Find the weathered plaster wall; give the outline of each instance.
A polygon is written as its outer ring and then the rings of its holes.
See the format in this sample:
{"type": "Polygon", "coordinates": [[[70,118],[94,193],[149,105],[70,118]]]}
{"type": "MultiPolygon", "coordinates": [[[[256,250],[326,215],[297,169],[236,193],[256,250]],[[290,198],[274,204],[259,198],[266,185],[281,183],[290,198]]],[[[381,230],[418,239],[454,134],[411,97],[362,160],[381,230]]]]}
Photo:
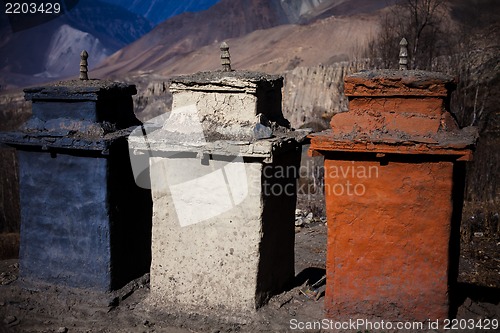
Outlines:
{"type": "Polygon", "coordinates": [[[289,125],[281,111],[281,97],[282,77],[260,73],[235,72],[204,72],[173,78],[169,89],[173,94],[173,110],[161,128],[149,135],[147,143],[135,137],[129,138],[129,143],[137,149],[148,149],[153,205],[151,288],[151,300],[163,309],[191,311],[235,318],[248,315],[264,304],[272,294],[281,291],[294,275],[294,217],[296,198],[296,180],[300,157],[300,144],[304,138],[304,132],[287,132],[289,125]],[[291,174],[276,174],[276,169],[294,168],[291,174]]]}
{"type": "Polygon", "coordinates": [[[327,275],[328,282],[325,303],[326,311],[335,318],[370,317],[376,316],[388,321],[404,318],[408,320],[425,320],[429,318],[448,318],[448,248],[450,236],[452,207],[453,162],[414,163],[390,162],[386,165],[373,161],[345,161],[325,159],[327,213],[329,218],[328,226],[327,275]],[[362,195],[340,193],[340,187],[346,188],[347,181],[354,185],[359,185],[357,193],[361,194],[361,185],[364,190],[362,195]],[[372,168],[371,177],[364,177],[362,171],[372,168]],[[348,170],[344,173],[335,173],[339,169],[348,170]]]}
{"type": "Polygon", "coordinates": [[[208,133],[217,133],[217,136],[245,137],[252,137],[254,126],[260,124],[269,127],[269,120],[281,126],[289,127],[289,122],[283,118],[281,107],[282,97],[281,92],[282,78],[259,73],[243,72],[207,72],[205,73],[197,73],[191,76],[174,78],[169,90],[173,93],[172,110],[187,107],[195,107],[204,131],[208,133]]]}
{"type": "Polygon", "coordinates": [[[361,133],[369,133],[375,130],[387,131],[392,132],[397,131],[417,135],[430,135],[436,133],[444,120],[443,116],[444,112],[444,102],[442,98],[414,98],[410,99],[400,98],[356,98],[349,101],[349,112],[336,114],[331,121],[331,125],[334,133],[347,133],[354,130],[361,133]]]}
{"type": "Polygon", "coordinates": [[[127,153],[126,142],[115,144],[110,151],[110,156],[106,158],[76,152],[79,156],[67,153],[54,153],[30,151],[19,151],[21,212],[22,216],[21,233],[22,244],[20,251],[21,277],[30,282],[42,281],[58,285],[106,291],[113,290],[149,271],[152,205],[150,192],[139,188],[135,185],[127,153]]]}
{"type": "Polygon", "coordinates": [[[198,112],[199,120],[205,132],[213,132],[215,129],[223,134],[232,135],[238,134],[243,126],[255,123],[257,120],[257,99],[256,95],[239,93],[237,94],[225,92],[208,94],[204,91],[199,91],[185,90],[176,93],[173,102],[172,109],[195,105],[198,112]],[[218,124],[216,129],[213,124],[218,124]]]}
{"type": "Polygon", "coordinates": [[[22,246],[20,250],[21,276],[26,279],[43,281],[78,287],[95,287],[101,290],[109,290],[111,281],[110,252],[110,231],[105,182],[107,178],[107,159],[89,158],[60,154],[53,156],[48,153],[42,153],[19,151],[21,211],[22,220],[21,229],[22,246]]]}
{"type": "MultiPolygon", "coordinates": [[[[262,232],[262,219],[263,208],[261,197],[260,180],[262,168],[261,163],[240,164],[245,166],[248,188],[248,193],[241,204],[223,213],[196,224],[181,227],[170,189],[172,180],[179,183],[191,178],[192,171],[186,165],[196,167],[196,163],[201,164],[201,160],[195,158],[190,161],[157,158],[153,158],[151,162],[152,191],[154,205],[152,243],[151,290],[152,296],[169,304],[178,303],[180,307],[206,309],[211,308],[237,311],[243,309],[251,310],[255,308],[260,236],[262,232]],[[222,304],[229,305],[228,309],[221,308],[222,304]]],[[[210,187],[196,189],[208,196],[221,194],[225,189],[210,187]]],[[[212,161],[215,169],[225,165],[223,161],[212,161]]],[[[184,202],[185,205],[197,210],[197,202],[184,202]]],[[[213,170],[211,166],[206,166],[207,173],[213,170]]],[[[204,212],[199,213],[210,215],[210,211],[204,212]]],[[[229,201],[228,208],[232,206],[229,201]]]]}
{"type": "Polygon", "coordinates": [[[424,321],[430,318],[444,320],[452,312],[449,306],[449,297],[456,282],[459,239],[457,233],[463,196],[463,166],[458,161],[471,160],[471,151],[476,139],[474,128],[459,130],[446,108],[450,92],[454,85],[453,78],[439,73],[419,71],[395,71],[383,70],[362,72],[345,77],[345,94],[349,99],[349,111],[333,115],[331,122],[332,130],[311,136],[311,150],[325,155],[325,190],[328,225],[326,309],[329,316],[336,319],[367,318],[390,320],[424,321]]]}
{"type": "Polygon", "coordinates": [[[152,191],[154,205],[151,278],[151,299],[163,307],[204,312],[217,310],[219,316],[243,316],[254,311],[266,301],[271,294],[282,289],[294,277],[294,212],[296,197],[296,182],[294,177],[276,178],[274,170],[280,165],[300,162],[300,152],[276,160],[272,165],[250,160],[233,161],[228,164],[227,160],[211,159],[209,165],[203,165],[199,158],[183,158],[177,159],[151,158],[152,191]],[[217,197],[220,201],[215,207],[226,205],[227,210],[219,214],[208,211],[199,211],[200,199],[184,197],[181,206],[174,196],[179,194],[172,190],[172,186],[192,184],[203,197],[217,197]],[[204,175],[228,167],[244,167],[247,179],[229,179],[228,183],[206,183],[193,181],[192,176],[204,169],[204,175]],[[208,219],[186,226],[181,226],[183,216],[179,216],[179,211],[176,207],[192,208],[194,215],[205,214],[208,219]],[[279,190],[288,185],[289,197],[279,190]],[[232,200],[224,196],[229,187],[232,200]]]}

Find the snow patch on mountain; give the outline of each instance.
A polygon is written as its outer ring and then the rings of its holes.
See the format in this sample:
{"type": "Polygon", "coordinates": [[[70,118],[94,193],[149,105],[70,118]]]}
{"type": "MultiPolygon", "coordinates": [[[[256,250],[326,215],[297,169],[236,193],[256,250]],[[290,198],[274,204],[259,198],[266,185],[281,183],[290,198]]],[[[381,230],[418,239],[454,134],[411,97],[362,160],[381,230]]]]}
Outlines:
{"type": "Polygon", "coordinates": [[[80,54],[82,50],[86,50],[91,55],[88,60],[90,69],[97,64],[112,53],[112,52],[104,47],[98,38],[86,32],[81,31],[64,24],[55,31],[47,49],[45,65],[45,71],[34,76],[51,78],[73,76],[79,74],[79,70],[80,54]]]}
{"type": "Polygon", "coordinates": [[[313,16],[319,13],[328,8],[340,5],[348,0],[280,0],[280,4],[287,16],[289,21],[292,23],[296,23],[300,21],[305,18],[307,19],[309,16],[313,16]]]}

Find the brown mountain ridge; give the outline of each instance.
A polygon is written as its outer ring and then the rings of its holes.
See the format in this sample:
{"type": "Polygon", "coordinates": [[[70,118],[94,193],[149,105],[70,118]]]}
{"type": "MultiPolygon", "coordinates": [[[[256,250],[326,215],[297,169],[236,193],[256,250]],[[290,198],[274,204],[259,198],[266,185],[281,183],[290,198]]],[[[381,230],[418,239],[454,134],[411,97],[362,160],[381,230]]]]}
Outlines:
{"type": "Polygon", "coordinates": [[[161,24],[137,41],[116,52],[99,65],[95,72],[95,77],[119,77],[132,74],[154,73],[167,76],[190,73],[202,70],[213,70],[219,67],[218,50],[219,44],[225,39],[229,44],[234,68],[279,72],[300,65],[304,66],[331,63],[338,60],[347,60],[360,55],[363,47],[378,29],[378,16],[372,12],[387,5],[385,0],[370,1],[362,0],[326,0],[316,7],[311,5],[312,1],[302,0],[289,1],[288,7],[278,0],[222,0],[208,10],[196,13],[186,13],[172,18],[161,24]],[[337,15],[342,13],[357,14],[350,16],[337,15]]]}

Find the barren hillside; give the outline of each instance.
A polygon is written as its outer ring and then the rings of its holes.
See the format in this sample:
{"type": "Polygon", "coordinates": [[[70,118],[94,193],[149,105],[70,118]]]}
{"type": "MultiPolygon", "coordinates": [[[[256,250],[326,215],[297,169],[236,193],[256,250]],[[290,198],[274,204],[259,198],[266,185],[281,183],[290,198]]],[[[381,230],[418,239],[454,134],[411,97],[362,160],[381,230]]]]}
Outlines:
{"type": "MultiPolygon", "coordinates": [[[[360,57],[368,40],[377,33],[379,13],[375,13],[352,16],[335,16],[332,11],[337,7],[327,7],[327,12],[321,7],[305,12],[315,17],[331,13],[327,18],[313,20],[310,24],[286,24],[292,15],[272,1],[232,1],[224,0],[204,12],[192,14],[184,14],[166,21],[141,39],[119,51],[104,61],[95,71],[94,77],[120,76],[136,73],[154,73],[168,76],[177,74],[192,73],[197,71],[218,69],[219,63],[219,44],[225,39],[229,44],[234,68],[241,69],[259,70],[276,73],[299,66],[313,66],[360,57]]],[[[343,6],[361,1],[335,1],[335,6],[343,6]]]]}

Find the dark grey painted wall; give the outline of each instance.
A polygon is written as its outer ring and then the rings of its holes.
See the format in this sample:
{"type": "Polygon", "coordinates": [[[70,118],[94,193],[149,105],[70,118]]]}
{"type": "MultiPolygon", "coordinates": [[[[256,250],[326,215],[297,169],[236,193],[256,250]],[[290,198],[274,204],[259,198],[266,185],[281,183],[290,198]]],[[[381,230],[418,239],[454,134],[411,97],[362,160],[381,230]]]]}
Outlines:
{"type": "Polygon", "coordinates": [[[51,152],[19,151],[21,212],[21,244],[20,253],[21,275],[24,279],[105,291],[116,289],[133,279],[149,271],[150,262],[151,222],[152,207],[150,192],[139,188],[135,185],[128,156],[125,140],[112,146],[108,157],[76,156],[69,153],[51,152]]]}
{"type": "Polygon", "coordinates": [[[20,250],[21,276],[28,279],[39,279],[47,282],[68,285],[74,287],[90,287],[102,290],[109,290],[111,278],[110,263],[110,229],[108,211],[106,205],[106,185],[107,159],[80,157],[62,154],[52,155],[48,153],[19,151],[21,212],[21,246],[20,250]]]}

